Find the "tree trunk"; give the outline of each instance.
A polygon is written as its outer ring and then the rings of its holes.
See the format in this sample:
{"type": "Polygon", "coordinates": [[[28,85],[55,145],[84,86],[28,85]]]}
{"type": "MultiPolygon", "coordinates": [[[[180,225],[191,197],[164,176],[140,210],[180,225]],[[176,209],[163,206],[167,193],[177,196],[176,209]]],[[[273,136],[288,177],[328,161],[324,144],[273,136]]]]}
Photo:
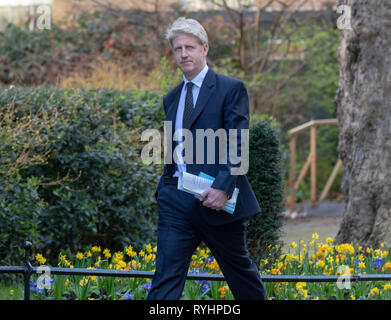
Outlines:
{"type": "Polygon", "coordinates": [[[391,248],[391,0],[349,0],[347,4],[351,6],[351,22],[352,30],[341,30],[341,41],[338,53],[340,68],[340,80],[336,98],[338,110],[339,132],[339,141],[338,152],[344,166],[342,185],[342,192],[346,201],[344,215],[341,226],[336,238],[336,242],[349,242],[371,247],[377,247],[383,242],[387,248],[391,248]]]}

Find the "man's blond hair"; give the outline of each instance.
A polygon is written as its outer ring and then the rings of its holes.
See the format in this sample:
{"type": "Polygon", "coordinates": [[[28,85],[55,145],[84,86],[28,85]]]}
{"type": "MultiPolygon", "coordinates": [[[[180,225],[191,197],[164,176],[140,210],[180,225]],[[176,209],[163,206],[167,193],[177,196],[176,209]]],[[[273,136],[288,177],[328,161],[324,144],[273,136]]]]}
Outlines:
{"type": "Polygon", "coordinates": [[[181,17],[176,20],[173,23],[167,30],[166,34],[166,38],[169,42],[172,48],[173,43],[173,39],[179,34],[184,34],[182,33],[189,34],[194,36],[199,40],[201,45],[208,44],[208,37],[206,32],[202,25],[198,21],[194,19],[188,19],[184,17],[181,17]]]}

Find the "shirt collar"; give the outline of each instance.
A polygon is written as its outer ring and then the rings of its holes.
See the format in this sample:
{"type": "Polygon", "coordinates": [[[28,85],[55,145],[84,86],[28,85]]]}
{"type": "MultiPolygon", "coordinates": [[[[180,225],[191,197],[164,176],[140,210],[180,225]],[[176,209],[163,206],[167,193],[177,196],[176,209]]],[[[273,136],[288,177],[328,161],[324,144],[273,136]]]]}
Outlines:
{"type": "Polygon", "coordinates": [[[185,76],[183,76],[184,82],[184,87],[186,87],[187,83],[191,81],[193,83],[198,87],[200,88],[205,77],[209,69],[207,65],[205,65],[203,69],[201,71],[196,77],[189,81],[190,80],[187,80],[185,76]]]}

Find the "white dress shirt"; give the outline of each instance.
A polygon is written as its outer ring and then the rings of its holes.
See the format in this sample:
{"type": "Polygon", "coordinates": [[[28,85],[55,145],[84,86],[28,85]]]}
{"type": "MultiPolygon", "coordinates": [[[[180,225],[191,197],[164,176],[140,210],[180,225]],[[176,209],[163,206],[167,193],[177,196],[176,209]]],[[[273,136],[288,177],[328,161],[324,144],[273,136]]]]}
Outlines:
{"type": "MultiPolygon", "coordinates": [[[[185,104],[185,100],[187,89],[187,83],[190,82],[185,76],[183,76],[184,84],[182,88],[176,116],[175,127],[175,131],[179,130],[180,138],[177,145],[179,145],[183,142],[182,131],[181,133],[183,118],[184,108],[185,104]]],[[[194,84],[192,88],[193,102],[193,107],[195,108],[201,86],[206,75],[208,71],[208,66],[206,65],[197,76],[190,81],[194,84]]],[[[180,172],[186,172],[186,165],[183,161],[182,153],[180,148],[176,148],[176,154],[178,158],[177,168],[178,168],[175,172],[173,176],[178,177],[180,172]]]]}

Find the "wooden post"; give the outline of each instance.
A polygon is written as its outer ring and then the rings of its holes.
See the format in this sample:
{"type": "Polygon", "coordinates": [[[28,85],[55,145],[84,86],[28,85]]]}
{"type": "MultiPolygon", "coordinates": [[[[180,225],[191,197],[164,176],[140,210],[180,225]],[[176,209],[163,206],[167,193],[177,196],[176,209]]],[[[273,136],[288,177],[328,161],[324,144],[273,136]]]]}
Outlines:
{"type": "Polygon", "coordinates": [[[290,176],[289,180],[290,182],[289,184],[291,189],[290,192],[290,197],[289,201],[290,209],[290,213],[291,213],[295,211],[295,206],[296,190],[294,189],[296,172],[296,135],[292,135],[290,141],[290,176]]]}
{"type": "Polygon", "coordinates": [[[323,201],[327,196],[330,189],[337,175],[339,170],[342,165],[342,162],[339,158],[335,166],[334,167],[332,172],[322,192],[320,196],[319,201],[323,201]]]}
{"type": "Polygon", "coordinates": [[[309,168],[312,163],[312,157],[311,152],[308,156],[306,161],[299,175],[297,180],[294,185],[293,189],[296,191],[299,187],[300,184],[304,178],[309,168]]]}
{"type": "Polygon", "coordinates": [[[311,202],[313,206],[316,204],[316,177],[317,173],[316,166],[316,125],[312,125],[311,127],[310,136],[310,143],[311,163],[311,202]]]}
{"type": "MultiPolygon", "coordinates": [[[[338,119],[322,119],[320,120],[312,120],[299,126],[289,130],[288,133],[291,139],[290,144],[291,159],[290,160],[290,172],[289,181],[290,195],[288,201],[291,215],[295,211],[296,197],[296,191],[304,178],[310,166],[311,168],[311,172],[310,176],[311,180],[311,202],[314,207],[317,201],[316,191],[317,179],[317,171],[316,164],[317,166],[316,145],[316,126],[319,125],[338,124],[338,119]],[[296,182],[296,138],[298,133],[310,128],[310,152],[296,182]]],[[[330,181],[326,186],[324,192],[322,192],[322,196],[328,192],[329,186],[333,181],[330,181]]],[[[329,180],[334,180],[336,173],[333,173],[329,180]]],[[[333,168],[337,172],[339,168],[333,168]]]]}

